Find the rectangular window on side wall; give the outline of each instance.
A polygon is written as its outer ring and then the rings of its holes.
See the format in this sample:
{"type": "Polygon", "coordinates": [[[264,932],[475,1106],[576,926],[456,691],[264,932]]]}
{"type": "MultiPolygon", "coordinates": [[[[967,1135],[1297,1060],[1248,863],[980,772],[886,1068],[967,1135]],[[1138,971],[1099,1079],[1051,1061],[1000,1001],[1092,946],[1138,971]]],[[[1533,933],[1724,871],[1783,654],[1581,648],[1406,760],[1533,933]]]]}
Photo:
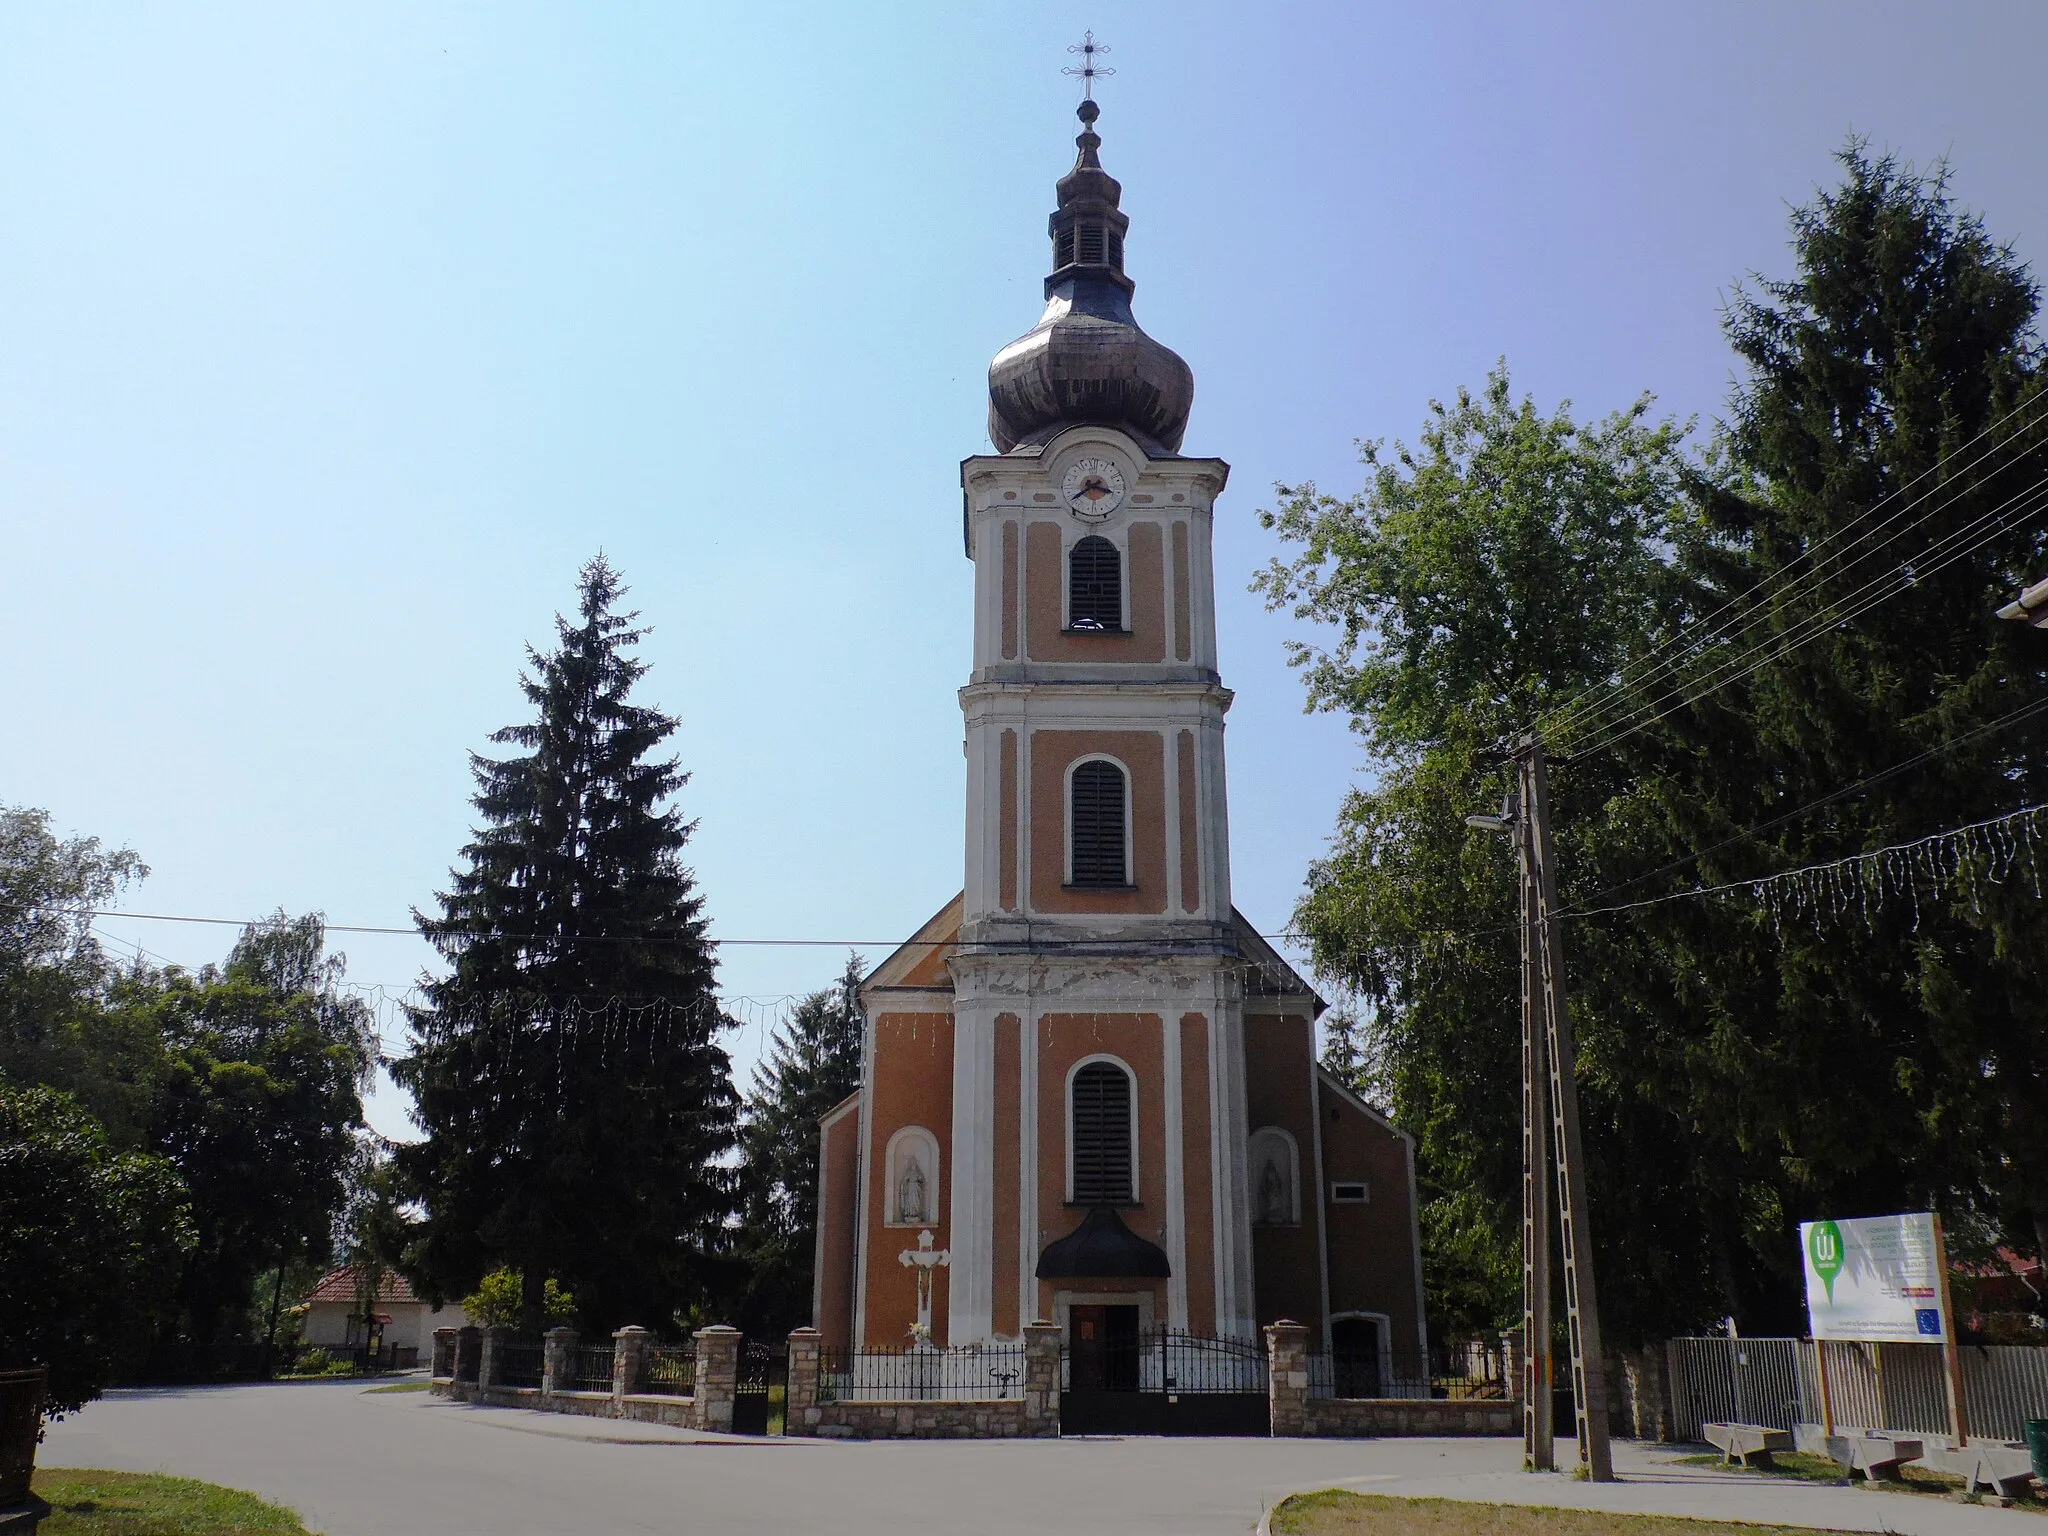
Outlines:
{"type": "Polygon", "coordinates": [[[1331,1203],[1336,1204],[1368,1204],[1369,1192],[1367,1183],[1362,1181],[1342,1181],[1331,1183],[1331,1203]]]}

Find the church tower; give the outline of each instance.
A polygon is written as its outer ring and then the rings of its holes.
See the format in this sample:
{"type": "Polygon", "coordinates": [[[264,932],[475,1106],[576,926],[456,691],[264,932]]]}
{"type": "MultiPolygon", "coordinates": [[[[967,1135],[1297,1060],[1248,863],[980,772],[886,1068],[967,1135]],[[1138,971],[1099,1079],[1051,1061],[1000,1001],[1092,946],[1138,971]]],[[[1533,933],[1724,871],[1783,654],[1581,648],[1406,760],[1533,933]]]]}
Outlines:
{"type": "Polygon", "coordinates": [[[1334,1227],[1325,1210],[1331,1177],[1381,1203],[1359,1227],[1383,1338],[1420,1342],[1408,1142],[1315,1065],[1314,1022],[1321,1000],[1231,906],[1224,724],[1232,696],[1218,675],[1211,528],[1229,465],[1181,453],[1195,386],[1190,367],[1134,318],[1120,186],[1101,166],[1096,102],[1083,101],[1077,161],[1057,185],[1044,313],[988,370],[990,452],[961,463],[965,545],[974,570],[973,668],[961,692],[967,765],[965,889],[863,985],[868,1027],[862,1089],[823,1122],[817,1322],[828,1338],[887,1346],[906,1333],[956,1346],[1013,1338],[1035,1317],[1059,1320],[1075,1342],[1171,1329],[1242,1339],[1279,1315],[1329,1328],[1334,1227]]]}

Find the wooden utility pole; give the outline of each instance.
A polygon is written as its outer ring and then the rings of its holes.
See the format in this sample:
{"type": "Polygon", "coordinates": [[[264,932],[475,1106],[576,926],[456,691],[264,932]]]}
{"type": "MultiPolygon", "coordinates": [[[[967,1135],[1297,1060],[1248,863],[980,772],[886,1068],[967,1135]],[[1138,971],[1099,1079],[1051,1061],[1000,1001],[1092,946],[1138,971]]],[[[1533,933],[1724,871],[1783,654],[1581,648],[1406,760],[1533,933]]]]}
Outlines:
{"type": "MultiPolygon", "coordinates": [[[[1549,1116],[1554,1133],[1557,1196],[1560,1204],[1564,1289],[1573,1378],[1579,1468],[1594,1482],[1613,1481],[1603,1354],[1575,1080],[1575,1042],[1567,1009],[1543,743],[1532,734],[1516,745],[1522,814],[1520,842],[1524,853],[1524,900],[1533,911],[1533,923],[1524,921],[1525,936],[1534,937],[1541,974],[1540,1005],[1533,1002],[1525,966],[1525,1020],[1539,1013],[1545,1023],[1549,1116]]],[[[1543,1352],[1549,1354],[1546,1283],[1543,1352]]],[[[1547,1243],[1538,1267],[1548,1264],[1547,1243]]],[[[1525,1229],[1525,1241],[1538,1235],[1525,1229]]],[[[1525,1274],[1531,1259],[1525,1250],[1525,1274]]]]}
{"type": "Polygon", "coordinates": [[[1520,872],[1522,1016],[1523,1252],[1523,1351],[1524,1461],[1526,1471],[1555,1471],[1554,1378],[1550,1284],[1550,1211],[1549,1172],[1550,1078],[1546,1069],[1547,1039],[1540,981],[1542,940],[1537,925],[1535,862],[1529,833],[1530,821],[1521,799],[1514,810],[1512,825],[1520,872]]]}
{"type": "Polygon", "coordinates": [[[1944,1229],[1940,1215],[1934,1212],[1932,1219],[1938,1297],[1944,1324],[1943,1352],[1949,1412],[1954,1443],[1959,1447],[1968,1446],[1969,1430],[1960,1351],[1957,1337],[1958,1325],[1954,1310],[1944,1229]]]}

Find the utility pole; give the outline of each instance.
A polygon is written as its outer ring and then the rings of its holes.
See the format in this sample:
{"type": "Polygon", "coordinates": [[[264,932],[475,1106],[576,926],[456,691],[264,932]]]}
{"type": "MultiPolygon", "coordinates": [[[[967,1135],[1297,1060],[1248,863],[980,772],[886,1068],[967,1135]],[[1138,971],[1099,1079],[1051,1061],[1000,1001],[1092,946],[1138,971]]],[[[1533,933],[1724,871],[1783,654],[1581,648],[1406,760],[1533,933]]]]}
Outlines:
{"type": "Polygon", "coordinates": [[[1467,815],[1467,825],[1512,835],[1519,865],[1522,1003],[1523,1217],[1523,1381],[1525,1470],[1555,1471],[1554,1362],[1551,1326],[1551,1178],[1555,1170],[1580,1472],[1592,1481],[1613,1481],[1605,1378],[1576,1092],[1575,1045],[1566,1002],[1544,747],[1532,733],[1504,753],[1516,767],[1516,783],[1497,815],[1467,815]]]}
{"type": "Polygon", "coordinates": [[[1560,1207],[1565,1301],[1572,1366],[1578,1455],[1581,1472],[1594,1482],[1613,1481],[1604,1365],[1575,1078],[1575,1042],[1567,1008],[1550,823],[1545,750],[1533,733],[1518,742],[1515,751],[1522,809],[1520,839],[1525,871],[1523,901],[1533,908],[1534,922],[1524,922],[1525,948],[1530,936],[1536,937],[1542,984],[1540,1010],[1532,999],[1528,966],[1524,966],[1524,1020],[1541,1011],[1545,1024],[1549,1106],[1554,1129],[1557,1196],[1560,1207]]]}
{"type": "Polygon", "coordinates": [[[1547,1038],[1539,981],[1542,966],[1528,817],[1522,810],[1527,798],[1518,795],[1512,823],[1520,873],[1522,1007],[1523,1213],[1523,1382],[1525,1471],[1555,1471],[1554,1368],[1552,1333],[1549,1168],[1550,1080],[1545,1065],[1547,1038]]]}

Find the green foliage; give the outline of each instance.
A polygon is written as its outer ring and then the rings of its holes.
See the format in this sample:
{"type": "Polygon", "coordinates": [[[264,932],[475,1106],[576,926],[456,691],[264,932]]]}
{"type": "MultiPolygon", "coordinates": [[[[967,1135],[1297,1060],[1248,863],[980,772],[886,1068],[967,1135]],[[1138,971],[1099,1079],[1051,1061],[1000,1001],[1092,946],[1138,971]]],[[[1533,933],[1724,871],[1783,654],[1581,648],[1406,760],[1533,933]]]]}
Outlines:
{"type": "MultiPolygon", "coordinates": [[[[1271,603],[1338,631],[1333,647],[1294,646],[1314,708],[1347,710],[1379,765],[1376,782],[1347,796],[1330,854],[1313,866],[1296,917],[1321,971],[1355,988],[1371,1009],[1361,1022],[1341,1017],[1331,1038],[1334,1070],[1389,1099],[1395,1118],[1417,1136],[1426,1301],[1436,1327],[1479,1332],[1504,1324],[1517,1309],[1520,1177],[1519,1028],[1514,866],[1504,840],[1473,835],[1462,817],[1499,799],[1504,779],[1489,751],[1535,714],[1609,677],[1648,646],[1647,623],[1663,573],[1657,552],[1682,514],[1687,470],[1678,426],[1648,421],[1648,400],[1590,427],[1515,399],[1503,366],[1480,393],[1433,406],[1416,449],[1366,446],[1367,487],[1342,501],[1308,486],[1288,490],[1267,523],[1304,550],[1289,566],[1276,561],[1258,581],[1271,603]]],[[[1643,1084],[1589,1067],[1584,1120],[1597,1160],[1619,1140],[1660,1155],[1631,1163],[1628,1179],[1596,1184],[1601,1212],[1652,1221],[1664,1202],[1685,1203],[1694,1168],[1671,1137],[1671,1108],[1643,1097],[1643,1084]]],[[[1596,812],[1609,786],[1582,780],[1560,788],[1566,812],[1596,812]]],[[[1697,1305],[1697,1287],[1681,1283],[1662,1297],[1682,1317],[1697,1305]]],[[[1631,1222],[1606,1219],[1597,1230],[1610,1260],[1631,1222]]],[[[1669,1315],[1616,1319],[1648,1331],[1677,1321],[1669,1315]]]]}
{"type": "Polygon", "coordinates": [[[163,1158],[113,1150],[101,1126],[67,1096],[48,1090],[14,1088],[0,1081],[0,1286],[0,1369],[47,1364],[51,1411],[72,1412],[94,1397],[147,1338],[156,1309],[166,1300],[166,1280],[193,1239],[177,1174],[163,1158]]]}
{"type": "MultiPolygon", "coordinates": [[[[1505,379],[1432,414],[1417,453],[1367,451],[1369,486],[1349,502],[1289,489],[1272,525],[1306,552],[1260,578],[1270,601],[1338,633],[1330,648],[1297,647],[1313,707],[1347,709],[1378,762],[1378,780],[1350,796],[1296,914],[1322,970],[1355,988],[1371,1011],[1333,1047],[1354,1071],[1370,1068],[1419,1142],[1429,1305],[1445,1325],[1484,1328],[1513,1315],[1520,1135],[1514,874],[1505,840],[1461,825],[1503,789],[1488,749],[1538,721],[1579,755],[1552,776],[1563,905],[1598,907],[1797,868],[2042,802],[2048,709],[1949,749],[1980,726],[2048,698],[2048,636],[1991,616],[2048,558],[2038,519],[2011,521],[2007,497],[2043,479],[2048,449],[2027,411],[2000,457],[1965,473],[1987,430],[2041,395],[2029,275],[1931,180],[1851,147],[1843,185],[1794,216],[1795,279],[1740,294],[1726,324],[1747,370],[1723,441],[1689,464],[1675,429],[1644,426],[1641,409],[1591,432],[1510,404],[1505,379]],[[1628,682],[1666,658],[1695,690],[1714,674],[1687,661],[1685,627],[1771,583],[1804,576],[1807,590],[1767,605],[1747,645],[1829,622],[1824,636],[1693,702],[1628,682]],[[1921,563],[1901,592],[1858,616],[1841,599],[1954,532],[1959,559],[1921,563]],[[1932,750],[1935,758],[1784,825],[1748,830],[1932,750]],[[1905,488],[1942,492],[1888,529],[1858,518],[1905,488]],[[1586,690],[1620,684],[1604,719],[1559,709],[1586,690]],[[1663,717],[1626,735],[1612,728],[1631,709],[1663,717]]],[[[1959,1245],[2048,1246],[2048,929],[2032,892],[1980,884],[1970,895],[1780,931],[1744,899],[1675,901],[1582,917],[1565,929],[1598,1264],[1612,1340],[1626,1344],[1734,1311],[1759,1331],[1798,1325],[1793,1225],[1805,1216],[1940,1207],[1959,1245]]]]}
{"type": "Polygon", "coordinates": [[[678,722],[628,698],[646,669],[629,651],[643,633],[615,609],[625,589],[600,556],[580,573],[579,622],[557,619],[558,650],[531,651],[523,686],[536,718],[492,736],[522,753],[502,759],[472,756],[479,826],[436,916],[419,924],[450,965],[413,1017],[414,1050],[393,1072],[414,1093],[423,1140],[395,1153],[408,1190],[427,1212],[410,1246],[407,1270],[435,1296],[461,1293],[500,1265],[523,1272],[527,1323],[537,1324],[547,1276],[572,1285],[594,1327],[666,1317],[707,1290],[735,1199],[736,1098],[731,1085],[703,904],[681,855],[693,827],[669,804],[688,780],[672,759],[654,756],[678,722]]]}
{"type": "Polygon", "coordinates": [[[850,955],[836,986],[805,996],[775,1033],[769,1054],[756,1066],[742,1133],[742,1214],[737,1247],[746,1277],[737,1315],[747,1329],[778,1335],[810,1321],[817,1224],[819,1120],[858,1087],[864,1023],[857,994],[862,975],[858,957],[850,955]]]}
{"type": "Polygon", "coordinates": [[[279,1265],[325,1258],[362,1116],[360,1090],[374,1060],[372,1025],[365,1007],[334,992],[337,964],[323,957],[324,934],[318,917],[288,919],[282,915],[245,930],[222,968],[125,976],[114,988],[110,1008],[144,1022],[163,1044],[166,1066],[152,1115],[151,1144],[177,1167],[188,1188],[199,1242],[177,1278],[178,1340],[206,1346],[244,1337],[258,1275],[279,1265]]]}
{"type": "MultiPolygon", "coordinates": [[[[477,1289],[462,1300],[463,1312],[477,1326],[512,1325],[521,1322],[524,1305],[524,1282],[521,1273],[508,1268],[501,1268],[484,1276],[477,1289]]],[[[577,1310],[574,1296],[562,1289],[558,1281],[550,1278],[544,1282],[541,1322],[544,1327],[565,1326],[575,1322],[577,1310]]]]}
{"type": "Polygon", "coordinates": [[[91,929],[91,914],[149,872],[132,850],[106,850],[96,838],[58,839],[44,810],[0,808],[0,1076],[68,1091],[103,1123],[118,1146],[131,1149],[146,1145],[149,1111],[163,1067],[160,1044],[152,1032],[100,1006],[111,971],[91,929]]]}

